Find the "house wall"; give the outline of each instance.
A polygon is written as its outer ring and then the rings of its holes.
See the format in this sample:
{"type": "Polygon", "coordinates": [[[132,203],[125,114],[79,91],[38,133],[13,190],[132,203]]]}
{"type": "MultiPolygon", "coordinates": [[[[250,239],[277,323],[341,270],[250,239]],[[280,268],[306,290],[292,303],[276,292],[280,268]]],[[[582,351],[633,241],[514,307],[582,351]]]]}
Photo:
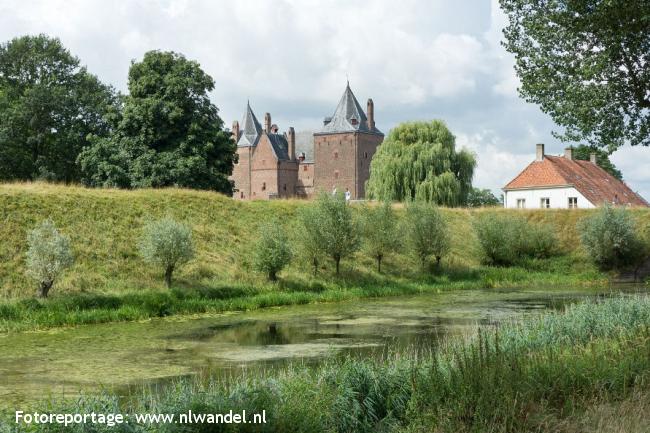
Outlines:
{"type": "Polygon", "coordinates": [[[298,179],[298,161],[278,161],[278,183],[277,187],[279,198],[290,198],[295,196],[296,186],[298,179]]]}
{"type": "Polygon", "coordinates": [[[568,208],[568,197],[577,197],[577,204],[578,208],[594,208],[595,206],[573,187],[562,187],[558,188],[550,188],[528,189],[504,191],[504,208],[517,208],[517,199],[526,199],[526,209],[537,209],[541,208],[541,198],[550,198],[550,208],[559,208],[564,209],[568,208]]]}
{"type": "Polygon", "coordinates": [[[250,191],[250,185],[251,175],[250,171],[251,167],[251,156],[252,148],[248,147],[237,147],[238,163],[233,166],[233,173],[229,178],[235,182],[235,189],[233,192],[233,198],[241,200],[249,199],[250,191]]]}
{"type": "Polygon", "coordinates": [[[298,169],[297,181],[296,186],[296,196],[306,198],[311,197],[314,193],[314,163],[303,163],[305,162],[299,164],[298,169]]]}
{"type": "Polygon", "coordinates": [[[251,199],[268,199],[272,196],[277,197],[278,193],[278,163],[267,137],[263,135],[260,139],[254,150],[251,162],[252,166],[251,171],[251,199]]]}
{"type": "Polygon", "coordinates": [[[383,142],[383,136],[374,134],[357,134],[357,148],[358,152],[357,157],[357,165],[358,163],[356,186],[356,192],[353,192],[353,198],[365,198],[365,185],[370,175],[370,163],[378,147],[383,142]]]}
{"type": "Polygon", "coordinates": [[[340,191],[344,191],[348,187],[352,193],[352,198],[356,198],[355,191],[357,150],[355,133],[337,133],[339,134],[314,135],[314,192],[323,191],[331,191],[334,186],[340,191]]]}

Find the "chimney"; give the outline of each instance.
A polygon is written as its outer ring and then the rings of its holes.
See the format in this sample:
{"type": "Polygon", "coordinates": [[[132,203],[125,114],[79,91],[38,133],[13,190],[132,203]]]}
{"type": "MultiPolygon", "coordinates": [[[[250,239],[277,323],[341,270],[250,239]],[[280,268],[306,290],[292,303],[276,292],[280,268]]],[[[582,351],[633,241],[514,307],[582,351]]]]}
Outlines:
{"type": "Polygon", "coordinates": [[[264,130],[267,134],[271,132],[271,116],[269,112],[265,113],[264,122],[264,130]]]}
{"type": "Polygon", "coordinates": [[[372,99],[370,97],[367,102],[367,123],[368,129],[372,130],[375,128],[374,111],[374,104],[372,99]]]}
{"type": "Polygon", "coordinates": [[[544,158],[544,144],[542,143],[540,143],[536,145],[536,161],[542,161],[544,158]]]}
{"type": "Polygon", "coordinates": [[[568,160],[573,160],[573,149],[570,145],[569,147],[565,148],[564,154],[564,158],[568,160]]]}
{"type": "Polygon", "coordinates": [[[592,152],[591,154],[590,152],[590,162],[594,164],[597,164],[597,160],[596,153],[592,152]]]}
{"type": "Polygon", "coordinates": [[[236,143],[237,142],[238,142],[240,130],[238,121],[234,121],[232,125],[232,137],[236,143]]]}
{"type": "Polygon", "coordinates": [[[296,159],[295,150],[295,131],[293,127],[290,127],[288,133],[288,150],[289,158],[292,162],[296,159]]]}

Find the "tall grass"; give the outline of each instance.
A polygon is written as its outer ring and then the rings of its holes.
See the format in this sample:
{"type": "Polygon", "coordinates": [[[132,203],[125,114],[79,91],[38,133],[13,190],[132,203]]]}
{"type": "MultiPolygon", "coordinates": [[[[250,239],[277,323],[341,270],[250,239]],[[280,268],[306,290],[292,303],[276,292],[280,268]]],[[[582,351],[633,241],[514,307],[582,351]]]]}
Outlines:
{"type": "MultiPolygon", "coordinates": [[[[139,431],[192,432],[198,431],[357,432],[519,432],[546,431],[551,421],[555,424],[576,416],[593,406],[625,400],[635,395],[647,395],[650,376],[650,300],[646,296],[587,303],[570,307],[563,313],[551,313],[519,323],[509,323],[497,329],[485,329],[466,339],[454,340],[437,351],[426,354],[409,352],[392,354],[379,361],[356,360],[334,361],[316,369],[296,367],[272,374],[217,381],[182,380],[161,389],[151,388],[126,398],[119,398],[113,395],[89,396],[73,401],[54,402],[48,410],[88,413],[94,411],[172,413],[219,413],[245,410],[250,414],[266,410],[268,423],[262,426],[249,424],[229,425],[124,425],[110,431],[139,431]],[[595,318],[602,318],[603,325],[593,325],[595,318]]],[[[57,431],[54,427],[43,425],[33,431],[57,431]]],[[[95,425],[95,432],[109,431],[95,425]]],[[[80,428],[65,431],[88,431],[80,428]]]]}

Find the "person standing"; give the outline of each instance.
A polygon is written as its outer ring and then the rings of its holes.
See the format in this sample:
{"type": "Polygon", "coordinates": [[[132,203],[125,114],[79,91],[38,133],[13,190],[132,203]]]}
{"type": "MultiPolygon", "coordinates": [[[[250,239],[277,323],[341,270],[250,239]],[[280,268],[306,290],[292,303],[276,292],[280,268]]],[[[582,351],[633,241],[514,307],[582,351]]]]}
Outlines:
{"type": "Polygon", "coordinates": [[[346,203],[350,203],[349,202],[351,198],[351,191],[350,193],[349,188],[346,188],[345,193],[345,197],[346,203]]]}

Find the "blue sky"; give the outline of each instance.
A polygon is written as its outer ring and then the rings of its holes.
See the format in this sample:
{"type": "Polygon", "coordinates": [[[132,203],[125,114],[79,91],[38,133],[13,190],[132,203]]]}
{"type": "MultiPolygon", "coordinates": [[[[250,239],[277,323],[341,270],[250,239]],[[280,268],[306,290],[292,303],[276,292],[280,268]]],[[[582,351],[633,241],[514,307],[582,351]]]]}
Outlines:
{"type": "MultiPolygon", "coordinates": [[[[242,116],[247,98],[260,119],[267,110],[283,132],[291,125],[298,129],[318,129],[324,116],[331,115],[344,89],[347,77],[362,106],[368,97],[374,98],[377,126],[385,132],[401,121],[439,118],[445,120],[457,138],[457,145],[473,150],[479,159],[474,184],[497,191],[533,159],[535,143],[544,142],[548,153],[561,154],[565,145],[552,138],[553,122],[535,106],[522,101],[517,94],[518,81],[514,73],[512,57],[500,46],[501,31],[506,21],[495,0],[470,0],[449,2],[445,0],[357,1],[261,0],[257,1],[151,0],[109,2],[90,0],[46,0],[20,1],[0,0],[0,41],[24,34],[44,33],[56,36],[97,76],[124,92],[129,64],[150,49],[173,50],[199,62],[217,83],[211,96],[227,126],[242,116]]],[[[650,148],[627,148],[618,151],[612,156],[630,186],[650,200],[650,148]]]]}

